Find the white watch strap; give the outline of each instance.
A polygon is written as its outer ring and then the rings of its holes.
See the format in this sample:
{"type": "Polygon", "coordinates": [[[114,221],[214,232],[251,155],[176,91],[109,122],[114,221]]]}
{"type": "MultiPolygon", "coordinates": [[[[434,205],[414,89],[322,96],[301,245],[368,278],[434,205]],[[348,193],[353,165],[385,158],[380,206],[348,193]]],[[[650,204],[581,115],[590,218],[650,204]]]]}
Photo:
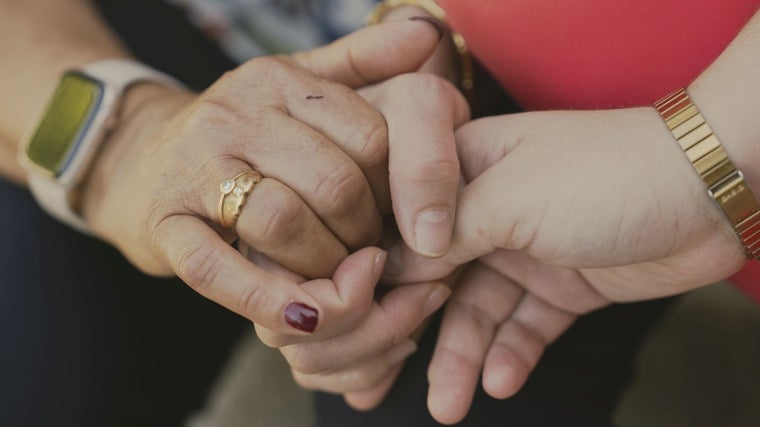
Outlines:
{"type": "Polygon", "coordinates": [[[81,70],[86,74],[95,77],[104,82],[109,86],[120,93],[132,84],[142,81],[147,81],[174,87],[184,87],[177,80],[165,74],[145,65],[135,61],[127,59],[109,59],[91,63],[81,70]]]}
{"type": "MultiPolygon", "coordinates": [[[[184,87],[181,83],[165,74],[137,62],[125,59],[109,59],[90,64],[80,71],[102,82],[111,101],[103,104],[101,108],[109,109],[106,114],[110,116],[117,111],[122,93],[131,85],[140,82],[151,82],[174,87],[184,87]]],[[[32,194],[40,206],[53,217],[85,234],[92,234],[91,229],[83,219],[74,209],[72,205],[72,193],[76,191],[81,182],[74,182],[70,185],[66,185],[54,179],[35,173],[29,173],[29,183],[32,194]]],[[[94,146],[86,148],[95,151],[101,143],[105,133],[105,129],[89,129],[88,133],[95,132],[99,134],[94,146]]],[[[72,166],[81,172],[90,168],[95,156],[90,156],[84,163],[72,166]]],[[[101,127],[107,124],[102,122],[101,127]]]]}
{"type": "Polygon", "coordinates": [[[48,178],[41,175],[33,174],[29,174],[28,181],[31,192],[38,204],[49,214],[56,219],[70,226],[83,234],[93,234],[90,228],[80,215],[75,212],[69,199],[71,190],[65,188],[48,178]]]}

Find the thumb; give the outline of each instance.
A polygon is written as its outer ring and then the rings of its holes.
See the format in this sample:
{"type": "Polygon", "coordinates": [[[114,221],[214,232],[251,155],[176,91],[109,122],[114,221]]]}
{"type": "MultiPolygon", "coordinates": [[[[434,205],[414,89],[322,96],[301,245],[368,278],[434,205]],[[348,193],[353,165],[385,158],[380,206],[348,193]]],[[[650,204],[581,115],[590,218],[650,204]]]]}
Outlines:
{"type": "Polygon", "coordinates": [[[403,21],[386,22],[361,29],[328,45],[311,50],[296,53],[291,57],[297,63],[320,77],[340,83],[353,88],[357,88],[381,81],[397,75],[415,71],[433,54],[440,40],[440,32],[426,20],[405,20],[403,21]]]}
{"type": "Polygon", "coordinates": [[[536,199],[545,196],[535,194],[534,185],[524,173],[526,169],[520,159],[511,158],[509,154],[525,139],[520,132],[523,122],[511,120],[517,116],[498,116],[467,123],[456,132],[457,153],[461,163],[462,172],[467,184],[459,193],[457,205],[457,215],[452,236],[451,248],[445,259],[450,263],[458,265],[502,248],[522,249],[533,237],[533,230],[525,226],[534,222],[521,217],[527,214],[535,204],[536,199]]]}
{"type": "Polygon", "coordinates": [[[384,279],[396,284],[436,279],[448,274],[458,266],[503,247],[510,247],[521,240],[521,235],[531,236],[521,225],[519,218],[526,208],[520,203],[513,203],[517,200],[530,201],[530,185],[524,184],[524,178],[513,172],[505,158],[515,148],[521,137],[513,127],[517,124],[510,115],[474,120],[462,126],[456,132],[457,155],[467,184],[457,195],[457,208],[449,250],[444,256],[431,260],[417,254],[405,244],[399,243],[389,249],[384,279]]]}

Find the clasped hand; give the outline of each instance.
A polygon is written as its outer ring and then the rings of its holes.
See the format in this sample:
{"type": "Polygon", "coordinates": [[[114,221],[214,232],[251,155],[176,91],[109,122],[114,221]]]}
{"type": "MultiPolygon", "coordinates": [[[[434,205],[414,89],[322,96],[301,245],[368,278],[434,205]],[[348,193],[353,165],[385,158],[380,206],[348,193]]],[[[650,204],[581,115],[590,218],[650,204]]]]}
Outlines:
{"type": "Polygon", "coordinates": [[[341,394],[356,408],[373,408],[389,390],[427,317],[451,296],[429,372],[429,409],[440,422],[456,422],[466,414],[481,371],[486,392],[505,399],[520,388],[545,348],[580,315],[613,302],[657,297],[680,292],[729,276],[745,260],[733,232],[702,192],[701,184],[652,108],[591,112],[543,112],[494,117],[470,122],[467,104],[452,84],[430,74],[412,74],[430,59],[439,41],[438,34],[424,21],[401,21],[365,29],[326,47],[288,57],[256,59],[230,73],[201,95],[156,88],[141,88],[143,101],[109,143],[87,187],[83,208],[94,229],[146,272],[158,275],[177,274],[199,293],[252,320],[263,342],[282,349],[299,384],[341,394]],[[235,235],[218,226],[219,183],[251,168],[264,175],[241,212],[235,235]],[[387,259],[378,247],[384,228],[398,228],[401,240],[383,242],[390,249],[384,281],[398,285],[375,292],[387,259]],[[248,249],[245,258],[228,244],[237,238],[248,249]]]}
{"type": "MultiPolygon", "coordinates": [[[[632,108],[611,111],[537,112],[486,118],[458,127],[455,140],[464,186],[458,193],[453,234],[448,252],[436,260],[425,256],[399,223],[405,241],[390,249],[384,280],[398,284],[443,280],[455,288],[446,310],[428,375],[430,386],[427,404],[435,419],[451,424],[464,418],[482,372],[482,387],[495,398],[507,398],[518,391],[546,348],[581,315],[614,302],[650,299],[683,292],[723,279],[736,271],[747,261],[732,229],[704,192],[704,187],[653,108],[632,108]]],[[[416,316],[390,316],[404,302],[383,298],[362,324],[351,332],[328,340],[285,346],[283,352],[293,368],[295,378],[304,386],[344,394],[350,405],[363,410],[377,405],[390,388],[405,359],[414,350],[413,339],[429,311],[427,306],[416,316]]],[[[391,117],[383,110],[390,130],[414,121],[413,116],[391,117]]],[[[406,202],[392,192],[395,211],[406,202]]]]}

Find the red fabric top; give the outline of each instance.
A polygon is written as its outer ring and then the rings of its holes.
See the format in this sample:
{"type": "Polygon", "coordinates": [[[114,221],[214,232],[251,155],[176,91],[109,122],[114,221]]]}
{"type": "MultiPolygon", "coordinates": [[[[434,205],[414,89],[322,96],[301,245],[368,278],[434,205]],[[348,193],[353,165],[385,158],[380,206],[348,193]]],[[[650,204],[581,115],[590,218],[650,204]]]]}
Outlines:
{"type": "MultiPolygon", "coordinates": [[[[654,0],[623,1],[619,0],[438,0],[453,28],[465,37],[474,55],[502,84],[513,97],[527,109],[590,109],[626,107],[650,104],[675,89],[688,85],[724,50],[760,6],[760,0],[694,0],[690,1],[654,0]]],[[[760,302],[760,263],[752,262],[733,279],[760,302]]]]}

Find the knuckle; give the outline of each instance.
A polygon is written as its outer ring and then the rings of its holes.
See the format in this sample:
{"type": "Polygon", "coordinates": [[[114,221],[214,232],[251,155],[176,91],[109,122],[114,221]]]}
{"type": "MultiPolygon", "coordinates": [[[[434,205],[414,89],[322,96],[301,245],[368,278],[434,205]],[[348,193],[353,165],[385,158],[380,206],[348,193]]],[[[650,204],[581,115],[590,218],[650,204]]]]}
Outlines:
{"type": "Polygon", "coordinates": [[[304,214],[304,206],[296,195],[288,191],[268,191],[265,197],[260,197],[254,205],[252,229],[256,245],[270,247],[285,244],[297,236],[299,220],[304,214]]]}
{"type": "Polygon", "coordinates": [[[374,121],[371,125],[364,127],[358,131],[357,140],[361,141],[358,154],[363,163],[369,166],[373,166],[385,162],[388,157],[388,133],[387,126],[381,115],[378,121],[374,121]]]}
{"type": "Polygon", "coordinates": [[[333,369],[332,358],[322,358],[318,357],[310,351],[308,345],[295,345],[287,347],[283,352],[293,371],[303,375],[317,375],[329,371],[333,369]]]}
{"type": "Polygon", "coordinates": [[[192,129],[203,129],[211,126],[215,128],[222,127],[229,127],[247,120],[247,115],[242,108],[230,101],[230,98],[213,94],[206,94],[199,99],[193,112],[193,114],[188,118],[192,129]]]}
{"type": "Polygon", "coordinates": [[[285,57],[276,55],[267,55],[253,58],[240,65],[233,73],[233,76],[240,79],[250,85],[256,85],[262,80],[270,80],[279,81],[293,75],[297,66],[285,57]],[[255,75],[255,79],[250,78],[255,75]]]}
{"type": "Polygon", "coordinates": [[[238,298],[238,305],[240,312],[250,319],[254,317],[252,316],[259,311],[257,308],[270,305],[265,301],[266,297],[266,294],[261,287],[254,284],[250,284],[246,286],[238,298]]]}
{"type": "Polygon", "coordinates": [[[219,260],[220,254],[206,245],[196,245],[189,248],[180,248],[175,265],[175,271],[179,277],[183,279],[188,285],[199,293],[203,294],[215,284],[221,271],[219,260]]]}
{"type": "Polygon", "coordinates": [[[312,391],[316,391],[320,389],[318,383],[313,376],[309,375],[305,375],[291,369],[291,374],[296,384],[302,388],[306,390],[312,391]]]}
{"type": "Polygon", "coordinates": [[[293,344],[293,338],[286,335],[284,335],[274,332],[269,332],[263,333],[259,332],[257,335],[259,339],[262,343],[268,347],[275,349],[281,349],[285,347],[293,344]]]}
{"type": "Polygon", "coordinates": [[[448,81],[443,78],[433,74],[427,73],[408,73],[400,76],[393,80],[391,87],[394,91],[398,91],[406,96],[419,97],[423,97],[427,100],[432,100],[441,99],[449,96],[452,86],[448,81]]]}
{"type": "Polygon", "coordinates": [[[239,66],[233,73],[247,75],[252,74],[271,73],[275,73],[285,66],[285,62],[278,56],[259,56],[248,60],[239,66]]]}
{"type": "Polygon", "coordinates": [[[315,194],[318,200],[325,201],[327,208],[327,214],[334,217],[343,217],[353,212],[355,209],[359,200],[367,193],[366,182],[363,174],[349,162],[344,163],[319,179],[315,190],[315,194]]]}
{"type": "Polygon", "coordinates": [[[375,386],[385,372],[382,371],[373,366],[361,369],[351,369],[339,374],[339,381],[344,384],[346,388],[353,390],[365,390],[375,386]]]}
{"type": "Polygon", "coordinates": [[[474,326],[473,330],[482,331],[487,331],[491,330],[502,321],[484,309],[479,305],[470,301],[465,301],[458,299],[454,299],[449,302],[452,306],[452,308],[468,318],[468,322],[474,326]]]}
{"type": "Polygon", "coordinates": [[[458,182],[460,175],[460,163],[454,158],[447,157],[442,154],[434,155],[430,158],[423,159],[412,167],[405,168],[406,177],[405,178],[413,183],[424,184],[449,183],[458,182]]]}

